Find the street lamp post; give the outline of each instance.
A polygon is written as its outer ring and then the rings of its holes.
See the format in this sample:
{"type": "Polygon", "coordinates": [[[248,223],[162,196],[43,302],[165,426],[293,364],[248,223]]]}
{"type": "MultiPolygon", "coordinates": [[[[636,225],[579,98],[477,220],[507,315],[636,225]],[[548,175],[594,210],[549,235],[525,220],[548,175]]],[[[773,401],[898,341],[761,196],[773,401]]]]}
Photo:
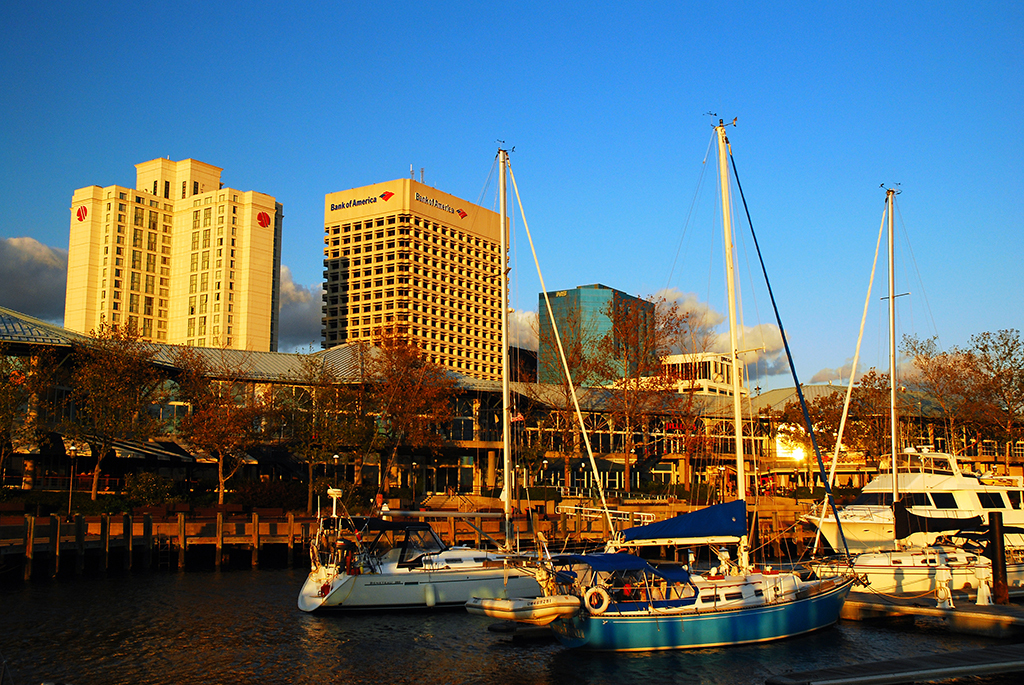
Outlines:
{"type": "Polygon", "coordinates": [[[544,509],[545,517],[547,514],[548,487],[547,480],[547,476],[548,460],[544,459],[542,462],[542,481],[544,500],[544,509]]]}
{"type": "Polygon", "coordinates": [[[339,457],[338,453],[333,455],[334,465],[334,484],[337,488],[338,480],[338,473],[339,457]]]}
{"type": "Polygon", "coordinates": [[[68,510],[67,516],[68,516],[69,521],[71,517],[73,492],[76,461],[76,446],[72,444],[69,448],[71,463],[69,474],[69,487],[68,510]]]}
{"type": "Polygon", "coordinates": [[[414,504],[417,496],[416,485],[418,464],[414,461],[412,464],[412,497],[414,504]]]}

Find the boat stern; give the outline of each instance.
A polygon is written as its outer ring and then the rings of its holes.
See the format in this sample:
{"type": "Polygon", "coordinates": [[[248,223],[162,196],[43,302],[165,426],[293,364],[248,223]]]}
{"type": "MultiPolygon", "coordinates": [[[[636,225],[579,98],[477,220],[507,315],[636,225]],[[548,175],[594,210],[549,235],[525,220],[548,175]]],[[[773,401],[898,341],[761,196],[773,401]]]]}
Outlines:
{"type": "Polygon", "coordinates": [[[303,611],[310,612],[339,604],[339,591],[353,578],[345,574],[328,574],[322,566],[308,575],[300,591],[297,602],[298,608],[303,611]]]}

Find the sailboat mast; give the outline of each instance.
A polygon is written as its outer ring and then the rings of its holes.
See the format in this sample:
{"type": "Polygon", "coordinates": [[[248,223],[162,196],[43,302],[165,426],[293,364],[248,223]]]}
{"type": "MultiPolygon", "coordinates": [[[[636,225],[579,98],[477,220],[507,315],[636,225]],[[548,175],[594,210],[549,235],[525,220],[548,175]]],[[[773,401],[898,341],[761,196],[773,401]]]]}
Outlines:
{"type": "Polygon", "coordinates": [[[897,427],[896,392],[897,388],[895,310],[895,271],[894,248],[894,197],[896,193],[896,189],[888,188],[886,192],[888,239],[888,268],[889,272],[888,289],[889,357],[890,395],[890,430],[892,487],[893,503],[897,500],[899,495],[897,480],[897,427]]]}
{"type": "Polygon", "coordinates": [[[730,337],[730,355],[732,367],[733,404],[737,477],[737,499],[745,500],[746,486],[743,447],[741,390],[741,367],[738,357],[736,290],[731,219],[731,208],[728,163],[728,140],[726,136],[724,123],[720,120],[719,125],[715,127],[718,138],[718,156],[724,235],[725,264],[727,280],[730,337]]]}
{"type": "Polygon", "coordinates": [[[503,469],[503,480],[506,545],[511,545],[512,533],[512,515],[513,483],[512,472],[509,364],[509,353],[507,333],[508,329],[508,295],[507,280],[508,270],[507,261],[508,257],[507,244],[507,179],[508,151],[499,148],[499,199],[501,268],[500,281],[501,329],[500,333],[501,345],[502,397],[503,469]]]}

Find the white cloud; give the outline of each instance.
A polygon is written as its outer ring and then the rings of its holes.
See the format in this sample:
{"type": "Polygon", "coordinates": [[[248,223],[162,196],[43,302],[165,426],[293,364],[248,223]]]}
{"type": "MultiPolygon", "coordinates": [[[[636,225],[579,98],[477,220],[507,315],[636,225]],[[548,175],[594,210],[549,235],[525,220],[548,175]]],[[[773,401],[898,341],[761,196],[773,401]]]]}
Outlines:
{"type": "Polygon", "coordinates": [[[0,290],[0,305],[26,315],[61,325],[63,321],[67,274],[68,250],[49,247],[30,237],[0,239],[0,282],[3,286],[0,290]]]}
{"type": "MultiPolygon", "coordinates": [[[[834,368],[825,368],[820,370],[811,377],[810,383],[828,383],[837,380],[837,384],[844,385],[848,383],[851,376],[853,363],[852,358],[848,358],[841,366],[834,368]]],[[[859,372],[856,376],[860,376],[859,372]]]]}
{"type": "MultiPolygon", "coordinates": [[[[728,353],[730,346],[730,336],[725,315],[699,299],[696,294],[684,292],[676,288],[667,288],[654,294],[654,298],[664,298],[667,302],[677,304],[681,314],[689,316],[688,346],[690,350],[728,353]]],[[[790,372],[780,331],[776,324],[760,324],[755,326],[740,326],[737,334],[738,348],[745,351],[740,356],[747,369],[748,376],[754,380],[790,372]]]]}
{"type": "Polygon", "coordinates": [[[280,330],[278,350],[282,352],[301,352],[320,349],[321,331],[322,284],[317,284],[307,287],[293,281],[290,269],[282,264],[281,271],[281,287],[280,330]]]}
{"type": "Polygon", "coordinates": [[[534,311],[513,310],[509,316],[509,342],[510,346],[533,350],[538,350],[538,313],[534,311]]]}

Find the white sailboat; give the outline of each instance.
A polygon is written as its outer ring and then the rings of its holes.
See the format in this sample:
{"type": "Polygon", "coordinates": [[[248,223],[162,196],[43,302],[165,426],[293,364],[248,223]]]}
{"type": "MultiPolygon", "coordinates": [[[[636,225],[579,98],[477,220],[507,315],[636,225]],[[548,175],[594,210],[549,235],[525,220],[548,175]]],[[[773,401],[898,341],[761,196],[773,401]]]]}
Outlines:
{"type": "MultiPolygon", "coordinates": [[[[985,528],[989,512],[1000,512],[1008,527],[1024,526],[1024,511],[1020,510],[1022,483],[1019,477],[964,473],[954,455],[922,449],[898,450],[896,393],[897,387],[895,312],[894,203],[897,190],[890,188],[886,193],[889,274],[888,295],[890,408],[890,435],[889,472],[881,474],[866,485],[858,499],[835,513],[830,511],[803,520],[818,526],[821,534],[835,550],[841,550],[840,526],[852,558],[831,559],[810,564],[816,574],[823,577],[853,572],[866,579],[871,591],[919,593],[932,591],[944,586],[955,590],[977,588],[992,577],[992,562],[981,554],[981,548],[964,537],[965,532],[985,528]]],[[[1005,537],[1009,543],[1011,559],[1007,565],[1007,583],[1018,586],[1024,583],[1024,535],[1011,528],[1005,537]]]]}
{"type": "MultiPolygon", "coordinates": [[[[509,401],[507,269],[501,269],[501,336],[504,474],[504,548],[496,552],[465,547],[448,547],[427,523],[408,520],[403,514],[414,515],[419,512],[392,512],[388,519],[401,518],[397,521],[380,518],[360,519],[337,516],[337,501],[340,491],[328,492],[334,500],[333,516],[320,519],[319,529],[311,545],[311,570],[299,594],[298,605],[303,611],[346,610],[416,609],[463,605],[472,597],[498,598],[507,597],[535,598],[540,594],[540,588],[533,576],[506,565],[506,553],[512,550],[512,481],[509,401]],[[349,528],[347,536],[342,528],[349,528]]],[[[498,156],[501,167],[500,248],[504,260],[507,253],[505,172],[507,165],[507,151],[499,150],[498,156]]]]}
{"type": "Polygon", "coordinates": [[[735,284],[733,270],[728,140],[721,120],[716,128],[725,238],[731,350],[734,388],[734,414],[738,499],[671,519],[622,531],[609,544],[610,550],[626,550],[644,545],[736,545],[737,563],[719,549],[720,564],[710,573],[701,575],[690,569],[660,568],[633,554],[621,551],[584,555],[558,555],[531,566],[547,597],[559,608],[540,615],[521,607],[529,619],[516,618],[513,601],[474,599],[466,607],[472,613],[504,618],[509,615],[522,622],[549,624],[560,642],[567,647],[595,650],[634,651],[694,648],[768,641],[806,633],[834,624],[854,580],[852,576],[805,582],[796,573],[754,568],[748,558],[740,380],[740,365],[737,340],[735,284]]]}

